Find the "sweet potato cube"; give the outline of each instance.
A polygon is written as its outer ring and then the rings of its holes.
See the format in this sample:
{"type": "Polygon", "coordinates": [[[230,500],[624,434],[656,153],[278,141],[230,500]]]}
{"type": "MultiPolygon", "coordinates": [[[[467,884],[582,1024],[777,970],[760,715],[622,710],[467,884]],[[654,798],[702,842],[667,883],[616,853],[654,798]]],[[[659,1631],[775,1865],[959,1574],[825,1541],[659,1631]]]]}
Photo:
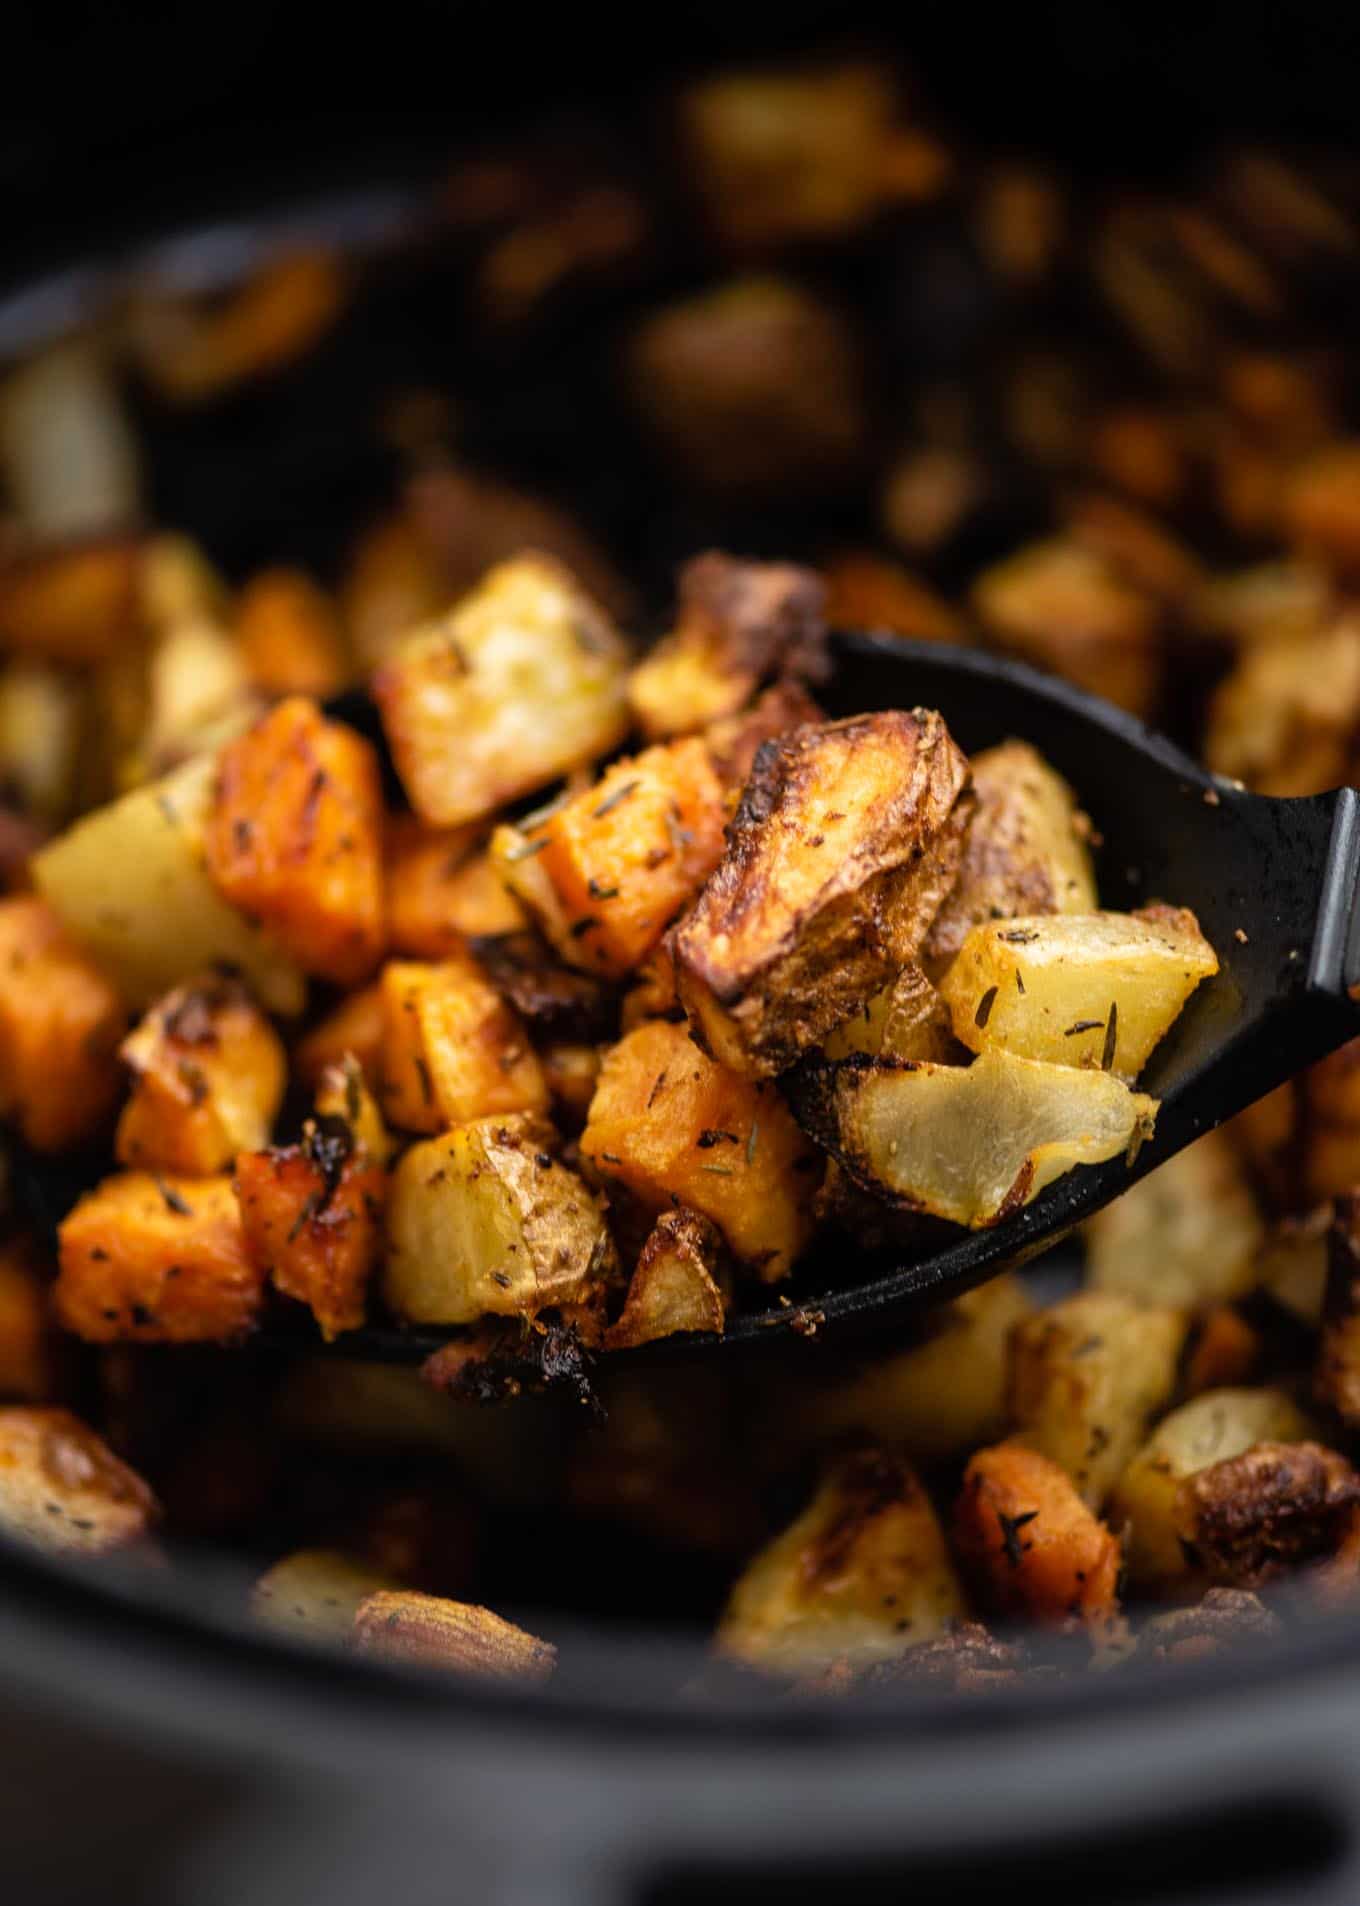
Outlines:
{"type": "Polygon", "coordinates": [[[620,978],[646,958],[722,856],[725,815],[722,791],[703,741],[691,738],[615,763],[594,786],[556,810],[528,838],[546,840],[537,861],[552,886],[567,931],[562,951],[575,965],[611,978],[620,978]]]}
{"type": "Polygon", "coordinates": [[[60,1227],[56,1302],[59,1321],[76,1335],[95,1342],[231,1342],[248,1334],[256,1324],[263,1297],[264,1274],[249,1258],[231,1177],[175,1178],[137,1171],[114,1174],[81,1199],[60,1227]]]}
{"type": "Polygon", "coordinates": [[[116,1053],[127,1019],[118,992],[98,967],[71,941],[52,907],[37,897],[21,896],[0,901],[0,1114],[13,1120],[29,1144],[42,1151],[58,1151],[94,1135],[110,1116],[122,1082],[116,1053]]]}
{"type": "Polygon", "coordinates": [[[299,1042],[293,1053],[295,1068],[304,1082],[314,1086],[328,1067],[342,1062],[348,1053],[356,1059],[371,1090],[380,1082],[385,1018],[382,983],[376,982],[346,997],[299,1042]]]}
{"type": "Polygon", "coordinates": [[[632,1276],[623,1311],[606,1336],[609,1349],[632,1347],[680,1332],[722,1332],[725,1318],[723,1263],[725,1253],[721,1234],[712,1223],[695,1212],[682,1208],[661,1214],[646,1241],[632,1276]]]}
{"type": "Polygon", "coordinates": [[[821,1175],[821,1157],[804,1137],[775,1088],[735,1075],[697,1049],[683,1025],[656,1019],[639,1025],[607,1053],[580,1147],[604,1182],[621,1184],[654,1214],[680,1203],[712,1220],[735,1256],[770,1283],[785,1276],[812,1234],[812,1203],[821,1175]]]}
{"type": "Polygon", "coordinates": [[[172,992],[152,1009],[123,1043],[120,1054],[132,1073],[131,1092],[119,1119],[115,1144],[117,1158],[124,1166],[204,1177],[225,1170],[237,1153],[266,1144],[286,1085],[286,1055],[277,1034],[238,980],[212,973],[172,992]]]}
{"type": "Polygon", "coordinates": [[[1120,1542],[1088,1507],[1063,1469],[1043,1454],[1014,1442],[977,1451],[968,1464],[954,1516],[954,1544],[962,1562],[995,1612],[1063,1629],[1088,1628],[1096,1639],[1109,1634],[1119,1617],[1120,1542]]]}
{"type": "Polygon", "coordinates": [[[258,689],[271,696],[328,696],[343,687],[349,672],[343,634],[335,608],[323,590],[300,571],[273,568],[254,577],[243,590],[237,607],[235,637],[249,678],[258,689]]]}
{"type": "Polygon", "coordinates": [[[53,1394],[58,1371],[50,1281],[43,1273],[37,1251],[27,1239],[13,1238],[0,1246],[0,1399],[42,1402],[53,1394]]]}
{"type": "Polygon", "coordinates": [[[385,906],[389,947],[396,953],[434,961],[463,948],[469,938],[513,933],[528,924],[524,910],[504,885],[487,852],[484,831],[473,826],[437,830],[424,827],[416,817],[404,815],[390,819],[386,833],[385,906]]]}
{"type": "Polygon", "coordinates": [[[217,889],[232,905],[259,922],[304,970],[349,987],[369,975],[382,951],[381,789],[377,758],[370,744],[344,725],[325,720],[314,702],[297,696],[282,703],[224,749],[220,758],[216,797],[206,837],[207,866],[217,889]]]}
{"type": "Polygon", "coordinates": [[[433,1133],[486,1115],[547,1111],[548,1094],[541,1067],[519,1020],[470,957],[463,954],[436,964],[389,962],[381,977],[384,1017],[381,1097],[386,1117],[402,1130],[433,1133]]]}
{"type": "Polygon", "coordinates": [[[706,1049],[733,1070],[764,1077],[785,1069],[884,986],[914,956],[957,873],[971,803],[967,763],[937,713],[919,711],[870,714],[795,732],[762,748],[728,834],[726,853],[695,904],[670,938],[680,999],[706,1049]]]}
{"type": "Polygon", "coordinates": [[[324,1128],[309,1121],[300,1144],[249,1152],[237,1158],[234,1179],[246,1248],[253,1263],[282,1293],[309,1305],[326,1340],[365,1322],[367,1286],[382,1254],[383,1167],[356,1148],[345,1129],[329,1119],[324,1128]]]}
{"type": "Polygon", "coordinates": [[[149,1486],[114,1454],[93,1430],[67,1409],[12,1406],[0,1410],[0,1531],[50,1551],[91,1556],[130,1548],[145,1537],[159,1517],[159,1507],[149,1486]]]}
{"type": "Polygon", "coordinates": [[[372,684],[399,773],[415,811],[428,825],[449,826],[487,816],[500,806],[611,750],[627,731],[626,648],[604,611],[580,588],[568,570],[547,556],[527,553],[494,569],[444,620],[411,636],[378,671],[372,684]]]}

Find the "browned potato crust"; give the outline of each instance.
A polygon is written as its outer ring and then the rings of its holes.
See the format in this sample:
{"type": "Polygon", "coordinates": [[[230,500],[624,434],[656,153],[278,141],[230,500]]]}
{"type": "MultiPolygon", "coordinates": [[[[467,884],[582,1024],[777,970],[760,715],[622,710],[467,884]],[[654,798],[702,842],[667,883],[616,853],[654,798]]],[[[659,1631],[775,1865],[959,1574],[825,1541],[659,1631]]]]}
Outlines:
{"type": "Polygon", "coordinates": [[[682,1206],[661,1214],[649,1235],[632,1276],[624,1309],[605,1337],[608,1349],[632,1347],[681,1332],[722,1332],[724,1325],[724,1248],[721,1234],[715,1225],[701,1215],[682,1206]]]}
{"type": "Polygon", "coordinates": [[[556,1666],[556,1648],[484,1608],[411,1591],[378,1590],[362,1600],[354,1616],[353,1643],[358,1653],[421,1668],[431,1668],[499,1679],[545,1679],[556,1666]]]}
{"type": "Polygon", "coordinates": [[[1329,1558],[1350,1533],[1355,1510],[1360,1501],[1360,1477],[1340,1453],[1313,1442],[1263,1443],[1184,1478],[1177,1487],[1174,1508],[1175,1531],[1196,1562],[1214,1582],[1252,1589],[1300,1564],[1329,1558]]]}
{"type": "Polygon", "coordinates": [[[824,723],[826,715],[799,681],[783,678],[762,691],[746,710],[711,723],[704,731],[704,740],[730,806],[736,803],[750,775],[757,754],[764,741],[775,740],[804,725],[824,723]]]}
{"type": "Polygon", "coordinates": [[[14,1407],[0,1408],[0,1527],[6,1534],[54,1551],[90,1556],[129,1548],[141,1541],[159,1518],[159,1506],[147,1483],[117,1458],[93,1430],[67,1409],[14,1407]]]}
{"type": "Polygon", "coordinates": [[[759,1078],[785,1069],[884,985],[915,953],[957,873],[970,806],[967,764],[937,714],[920,711],[867,715],[800,731],[762,748],[729,832],[727,852],[693,908],[671,936],[679,994],[699,1038],[722,1063],[759,1078]]]}

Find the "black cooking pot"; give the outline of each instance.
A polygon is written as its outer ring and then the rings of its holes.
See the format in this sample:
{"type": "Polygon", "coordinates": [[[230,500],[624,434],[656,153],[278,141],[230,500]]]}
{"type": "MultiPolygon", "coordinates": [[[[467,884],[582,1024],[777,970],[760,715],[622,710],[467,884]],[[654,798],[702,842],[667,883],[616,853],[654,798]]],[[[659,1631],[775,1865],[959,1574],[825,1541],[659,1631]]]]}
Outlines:
{"type": "MultiPolygon", "coordinates": [[[[194,1906],[420,1906],[453,1900],[519,1906],[759,1906],[790,1895],[854,1906],[901,1900],[990,1901],[1041,1888],[1050,1904],[1353,1900],[1358,1892],[1360,1634],[1343,1618],[1195,1666],[1037,1684],[970,1701],[925,1694],[812,1702],[736,1685],[693,1690],[700,1658],[672,1635],[592,1631],[574,1638],[558,1679],[538,1691],[432,1682],[347,1658],[302,1653],[243,1626],[231,1576],[79,1571],[8,1548],[0,1553],[0,1897],[19,1906],[188,1901],[194,1906]]],[[[120,282],[125,263],[157,234],[209,233],[159,259],[247,258],[281,217],[380,251],[418,219],[425,165],[461,137],[588,97],[628,113],[667,66],[845,33],[845,10],[803,1],[772,11],[701,6],[609,24],[402,5],[317,24],[257,3],[212,18],[186,8],[24,10],[6,20],[7,115],[0,127],[0,179],[11,210],[0,350],[45,336],[120,282]]],[[[1076,164],[1113,171],[1168,163],[1210,129],[1348,130],[1350,17],[1331,7],[1212,10],[1204,21],[1061,4],[1020,13],[913,21],[912,46],[945,108],[1076,164]]],[[[164,447],[162,514],[203,534],[230,567],[282,553],[324,562],[384,476],[317,423],[324,389],[310,401],[249,407],[230,441],[209,433],[164,447]]],[[[362,387],[364,352],[437,364],[441,345],[399,302],[325,374],[362,387]]],[[[501,420],[513,462],[515,418],[501,420]]],[[[628,505],[601,493],[600,514],[628,505]]]]}

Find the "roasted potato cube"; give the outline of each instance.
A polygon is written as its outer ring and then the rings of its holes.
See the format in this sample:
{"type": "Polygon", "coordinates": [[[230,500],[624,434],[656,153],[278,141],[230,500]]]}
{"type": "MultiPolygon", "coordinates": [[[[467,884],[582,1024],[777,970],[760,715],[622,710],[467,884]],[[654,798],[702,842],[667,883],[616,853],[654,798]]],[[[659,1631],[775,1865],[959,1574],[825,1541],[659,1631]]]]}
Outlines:
{"type": "Polygon", "coordinates": [[[957,954],[973,926],[1021,915],[1080,914],[1096,910],[1098,900],[1088,844],[1090,828],[1066,782],[1026,742],[1012,741],[978,754],[971,763],[977,806],[970,824],[956,886],[942,904],[926,939],[923,957],[934,972],[957,954]]]}
{"type": "Polygon", "coordinates": [[[1360,1498],[1360,1476],[1339,1452],[1310,1441],[1265,1442],[1185,1476],[1177,1485],[1173,1512],[1175,1530],[1196,1566],[1212,1583],[1251,1590],[1261,1586],[1293,1567],[1331,1559],[1352,1534],[1360,1498]]]}
{"type": "Polygon", "coordinates": [[[359,1653],[420,1668],[431,1668],[496,1679],[543,1680],[551,1674],[556,1664],[556,1648],[484,1608],[411,1591],[376,1591],[362,1601],[354,1617],[353,1644],[359,1653]]]}
{"type": "Polygon", "coordinates": [[[345,725],[325,720],[313,701],[293,696],[222,750],[216,793],[205,842],[209,875],[224,898],[260,924],[301,968],[343,986],[354,986],[370,974],[382,951],[382,814],[379,766],[372,746],[345,725]]]}
{"type": "Polygon", "coordinates": [[[559,963],[551,950],[532,930],[476,937],[471,950],[491,984],[536,1035],[548,1040],[580,1040],[607,1036],[617,1020],[615,1002],[608,988],[596,979],[559,963]]]}
{"type": "Polygon", "coordinates": [[[174,990],[157,1003],[124,1042],[119,1052],[132,1075],[131,1092],[120,1116],[115,1141],[116,1156],[123,1166],[206,1177],[226,1169],[238,1152],[259,1148],[267,1141],[283,1097],[288,1067],[282,1042],[238,980],[221,974],[209,974],[174,990]]]}
{"type": "Polygon", "coordinates": [[[119,994],[101,971],[68,936],[56,912],[42,898],[21,896],[0,901],[0,1048],[0,1114],[14,1121],[27,1142],[39,1151],[59,1151],[96,1134],[109,1118],[121,1087],[116,1053],[127,1019],[119,994]]]}
{"type": "Polygon", "coordinates": [[[862,1011],[841,1022],[828,1037],[820,1050],[825,1058],[837,1061],[856,1053],[892,1060],[923,1060],[945,1064],[961,1056],[945,1003],[920,966],[910,960],[889,987],[869,998],[862,1011]]]}
{"type": "Polygon", "coordinates": [[[385,842],[385,909],[389,947],[409,957],[437,960],[464,948],[469,938],[515,933],[527,924],[525,912],[501,880],[488,855],[483,831],[473,827],[438,830],[426,829],[413,815],[390,819],[385,842]]]}
{"type": "Polygon", "coordinates": [[[386,1014],[381,983],[376,982],[342,1000],[335,1009],[324,1017],[296,1046],[293,1056],[296,1069],[303,1082],[315,1086],[326,1069],[352,1056],[357,1061],[370,1091],[380,1083],[386,1014]]]}
{"type": "Polygon", "coordinates": [[[468,1325],[485,1314],[532,1317],[543,1310],[593,1306],[618,1268],[601,1201],[577,1175],[553,1156],[551,1128],[531,1116],[480,1119],[411,1147],[397,1165],[389,1189],[385,1294],[394,1312],[415,1322],[468,1325]]]}
{"type": "Polygon", "coordinates": [[[12,1238],[0,1246],[0,1399],[39,1403],[53,1398],[59,1375],[59,1360],[52,1313],[50,1280],[44,1274],[36,1248],[25,1238],[12,1238]]]}
{"type": "Polygon", "coordinates": [[[53,1552],[91,1556],[126,1550],[142,1542],[159,1518],[159,1505],[147,1484],[115,1455],[93,1430],[65,1408],[0,1407],[0,1531],[53,1552]]]}
{"type": "Polygon", "coordinates": [[[201,618],[176,623],[158,640],[148,659],[145,682],[146,695],[141,725],[128,752],[116,765],[117,785],[128,785],[162,773],[205,751],[215,749],[247,727],[259,708],[237,646],[227,629],[201,618]]]}
{"type": "Polygon", "coordinates": [[[631,672],[628,692],[634,719],[646,738],[655,741],[697,731],[744,708],[762,682],[788,676],[816,684],[829,675],[823,584],[814,572],[791,565],[746,562],[715,551],[692,559],[681,572],[676,627],[631,672]]]}
{"type": "Polygon", "coordinates": [[[298,1013],[305,999],[305,982],[293,961],[219,894],[205,866],[204,843],[214,801],[216,762],[207,755],[81,819],[33,859],[35,884],[71,931],[109,973],[131,1005],[144,1008],[188,976],[217,964],[238,967],[263,1005],[280,1014],[298,1013]]]}
{"type": "Polygon", "coordinates": [[[1205,761],[1216,773],[1241,780],[1257,791],[1283,798],[1316,792],[1348,780],[1355,770],[1354,736],[1360,717],[1360,621],[1345,616],[1314,633],[1262,643],[1245,652],[1215,692],[1210,705],[1203,743],[1205,761]]]}
{"type": "Polygon", "coordinates": [[[1086,1503],[1097,1510],[1146,1436],[1149,1420],[1169,1405],[1177,1382],[1178,1361],[1187,1333],[1187,1319],[1179,1310],[1144,1308],[1125,1298],[1099,1292],[1079,1293],[1018,1324],[1011,1338],[1009,1399],[1011,1416],[1025,1443],[1055,1461],[1071,1477],[1086,1503]]]}
{"type": "Polygon", "coordinates": [[[300,1549],[282,1558],[257,1579],[251,1592],[250,1611],[258,1621],[290,1639],[340,1647],[350,1639],[357,1610],[366,1597],[378,1591],[395,1589],[400,1585],[384,1572],[355,1557],[330,1549],[300,1549]]]}
{"type": "Polygon", "coordinates": [[[57,824],[67,816],[76,797],[80,767],[82,707],[80,682],[73,673],[36,661],[12,661],[0,669],[0,784],[6,796],[25,816],[57,824]]]}
{"type": "Polygon", "coordinates": [[[364,1324],[368,1286],[382,1256],[385,1173],[381,1164],[357,1147],[348,1125],[329,1117],[321,1124],[308,1120],[300,1144],[242,1153],[236,1160],[234,1180],[246,1250],[254,1264],[280,1292],[309,1306],[326,1341],[364,1324]]]}
{"type": "Polygon", "coordinates": [[[322,698],[338,691],[348,679],[349,665],[339,617],[328,596],[303,572],[287,569],[271,569],[254,576],[242,592],[237,608],[234,634],[249,678],[256,688],[268,696],[311,696],[322,698]]]}
{"type": "Polygon", "coordinates": [[[1064,1469],[1042,1453],[1011,1442],[978,1451],[969,1461],[954,1515],[954,1544],[960,1560],[989,1605],[1000,1615],[1025,1618],[1058,1629],[1088,1629],[1094,1641],[1110,1638],[1119,1621],[1120,1542],[1083,1501],[1064,1469]]]}
{"type": "Polygon", "coordinates": [[[762,743],[780,738],[801,726],[825,722],[825,714],[799,681],[785,678],[764,689],[745,710],[710,724],[703,734],[712,762],[729,804],[735,805],[748,779],[762,743]]]}
{"type": "Polygon", "coordinates": [[[999,647],[1050,670],[1144,718],[1151,713],[1160,692],[1163,664],[1163,614],[1157,602],[1126,584],[1098,555],[1071,539],[1042,543],[1020,551],[984,573],[972,588],[972,605],[988,633],[999,647]]]}
{"type": "Polygon", "coordinates": [[[255,1326],[263,1299],[264,1275],[248,1255],[231,1177],[175,1178],[143,1172],[123,1172],[110,1177],[80,1199],[60,1228],[56,1304],[59,1321],[76,1335],[94,1342],[232,1342],[248,1334],[255,1326]]]}
{"type": "Polygon", "coordinates": [[[429,826],[450,826],[476,819],[615,747],[627,731],[626,649],[611,621],[561,565],[531,552],[498,567],[442,621],[411,636],[378,671],[373,686],[395,760],[413,808],[429,826]]]}
{"type": "Polygon", "coordinates": [[[1218,959],[1188,910],[1156,907],[1131,915],[1110,912],[1017,918],[974,926],[939,986],[958,1038],[975,1052],[998,1048],[1026,1058],[1060,1066],[1098,1067],[1132,1084],[1198,984],[1218,971],[1218,959]]]}
{"type": "Polygon", "coordinates": [[[799,1114],[806,1126],[845,1164],[857,1182],[898,1206],[976,1228],[990,1225],[1020,1208],[1057,1177],[1076,1166],[1097,1163],[1134,1149],[1152,1130],[1158,1105],[1108,1074],[1047,1065],[990,1047],[968,1068],[916,1062],[897,1064],[860,1058],[809,1068],[796,1087],[799,1114]]]}
{"type": "Polygon", "coordinates": [[[1352,582],[1360,576],[1360,444],[1336,441],[1319,450],[1288,481],[1283,500],[1284,529],[1301,557],[1318,560],[1342,580],[1352,582]]]}
{"type": "Polygon", "coordinates": [[[436,964],[391,961],[383,970],[381,985],[384,1010],[381,1097],[386,1118],[405,1131],[434,1132],[492,1114],[547,1111],[548,1093],[542,1070],[518,1018],[470,957],[463,954],[436,964]]]}
{"type": "Polygon", "coordinates": [[[141,552],[136,540],[108,539],[0,561],[0,647],[61,663],[90,664],[106,660],[136,633],[141,552]]]}
{"type": "Polygon", "coordinates": [[[894,1657],[939,1634],[968,1610],[935,1510],[921,1484],[903,1458],[887,1450],[864,1449],[829,1462],[812,1501],[799,1517],[752,1560],[731,1592],[715,1638],[720,1652],[767,1670],[805,1673],[844,1659],[859,1667],[894,1657]]]}
{"type": "Polygon", "coordinates": [[[690,1039],[684,1026],[659,1019],[643,1022],[606,1053],[580,1150],[605,1183],[623,1186],[651,1213],[682,1203],[718,1225],[735,1257],[770,1283],[785,1276],[812,1234],[812,1203],[822,1166],[773,1086],[753,1083],[707,1058],[690,1039]]]}
{"type": "Polygon", "coordinates": [[[722,856],[725,810],[720,786],[703,741],[691,737],[614,763],[596,784],[553,812],[529,838],[545,842],[537,860],[555,895],[549,926],[564,923],[563,954],[572,964],[610,978],[621,978],[653,952],[675,916],[692,898],[722,856]]]}
{"type": "Polygon", "coordinates": [[[1125,1528],[1126,1563],[1131,1583],[1137,1588],[1161,1594],[1187,1585],[1193,1568],[1182,1547],[1177,1522],[1176,1501],[1181,1482],[1200,1471],[1242,1454],[1258,1443],[1303,1442],[1310,1436],[1310,1425],[1284,1391],[1268,1388],[1224,1389],[1204,1392],[1164,1418],[1125,1469],[1110,1498],[1106,1512],[1113,1527],[1125,1528]]]}
{"type": "Polygon", "coordinates": [[[1320,1401],[1334,1409],[1348,1428],[1360,1423],[1360,1194],[1353,1192],[1338,1197],[1327,1239],[1327,1275],[1315,1377],[1315,1391],[1320,1401]]]}
{"type": "Polygon", "coordinates": [[[1264,1225],[1246,1174],[1231,1142],[1222,1132],[1211,1132],[1171,1159],[1085,1223],[1084,1232],[1089,1280],[1096,1289],[1149,1303],[1201,1311],[1244,1295],[1257,1282],[1256,1259],[1264,1239],[1264,1225]]]}
{"type": "Polygon", "coordinates": [[[1206,579],[1191,606],[1194,622],[1216,641],[1234,650],[1246,650],[1278,640],[1285,641],[1318,634],[1335,613],[1336,597],[1327,574],[1317,565],[1285,561],[1265,563],[1206,579]]]}
{"type": "Polygon", "coordinates": [[[803,730],[762,748],[729,832],[727,851],[693,908],[670,938],[679,994],[698,1036],[716,1059],[738,1071],[766,1077],[786,1068],[879,990],[914,955],[957,872],[969,811],[967,764],[936,713],[917,711],[874,714],[803,730]]]}
{"type": "Polygon", "coordinates": [[[605,1337],[610,1349],[633,1347],[680,1332],[722,1332],[725,1320],[723,1242],[717,1227],[697,1212],[682,1207],[661,1214],[647,1239],[631,1279],[623,1312],[605,1337]]]}

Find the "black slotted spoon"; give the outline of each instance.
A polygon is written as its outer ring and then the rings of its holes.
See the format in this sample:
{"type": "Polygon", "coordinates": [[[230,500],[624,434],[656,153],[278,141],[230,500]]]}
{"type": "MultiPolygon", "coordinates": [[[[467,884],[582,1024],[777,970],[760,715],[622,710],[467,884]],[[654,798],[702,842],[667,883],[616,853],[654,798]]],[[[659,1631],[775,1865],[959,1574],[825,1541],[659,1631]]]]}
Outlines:
{"type": "MultiPolygon", "coordinates": [[[[1302,799],[1267,799],[1211,774],[1139,720],[1057,678],[989,652],[852,633],[834,637],[835,675],[821,698],[833,716],[918,705],[937,709],[968,754],[1015,737],[1031,743],[1071,783],[1103,842],[1097,870],[1102,905],[1122,911],[1159,899],[1193,909],[1222,966],[1197,989],[1137,1083],[1162,1102],[1155,1131],[1131,1164],[1122,1158],[1069,1171],[1018,1212],[989,1228],[964,1233],[918,1261],[855,1250],[852,1269],[833,1249],[816,1250],[769,1309],[733,1317],[724,1336],[669,1339],[617,1355],[629,1358],[706,1354],[797,1336],[887,1332],[923,1304],[938,1303],[1036,1255],[1182,1148],[1360,1032],[1360,792],[1346,788],[1302,799]]],[[[374,1361],[419,1363],[457,1332],[373,1324],[340,1338],[329,1350],[374,1361]]],[[[21,1158],[18,1185],[37,1221],[51,1227],[78,1188],[79,1170],[45,1168],[21,1158]]],[[[289,1349],[320,1348],[308,1322],[269,1326],[252,1343],[289,1349]]],[[[371,705],[348,695],[332,709],[380,740],[371,705]]]]}

